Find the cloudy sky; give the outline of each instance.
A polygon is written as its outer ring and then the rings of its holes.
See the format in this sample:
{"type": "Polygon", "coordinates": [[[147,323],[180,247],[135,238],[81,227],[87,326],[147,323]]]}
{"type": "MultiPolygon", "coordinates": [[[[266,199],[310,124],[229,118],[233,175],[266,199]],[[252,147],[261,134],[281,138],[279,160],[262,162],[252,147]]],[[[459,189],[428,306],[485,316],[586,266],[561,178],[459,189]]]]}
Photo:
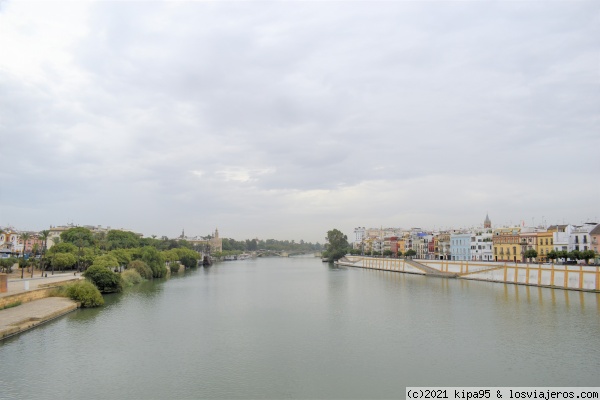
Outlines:
{"type": "Polygon", "coordinates": [[[323,242],[327,229],[338,228],[350,236],[354,227],[463,227],[481,224],[488,211],[494,225],[581,222],[600,219],[600,3],[596,1],[221,1],[131,1],[41,2],[0,0],[0,225],[35,230],[68,223],[123,227],[150,235],[206,235],[218,227],[222,236],[241,240],[255,237],[323,242]]]}

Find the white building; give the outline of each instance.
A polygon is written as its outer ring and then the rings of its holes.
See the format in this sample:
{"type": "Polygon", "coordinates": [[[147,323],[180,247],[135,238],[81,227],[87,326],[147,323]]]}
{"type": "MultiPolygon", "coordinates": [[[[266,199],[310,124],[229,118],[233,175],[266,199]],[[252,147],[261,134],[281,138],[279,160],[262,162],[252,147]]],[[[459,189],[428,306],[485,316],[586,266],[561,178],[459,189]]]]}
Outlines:
{"type": "Polygon", "coordinates": [[[493,261],[493,254],[492,229],[486,229],[484,230],[475,232],[471,237],[471,259],[477,261],[493,261]]]}
{"type": "Polygon", "coordinates": [[[364,227],[358,227],[354,229],[354,235],[353,248],[356,249],[361,249],[362,243],[366,236],[366,228],[364,227]]]}
{"type": "Polygon", "coordinates": [[[582,225],[574,227],[569,236],[569,251],[577,250],[581,251],[591,250],[591,241],[590,232],[599,224],[595,223],[586,223],[582,225]]]}

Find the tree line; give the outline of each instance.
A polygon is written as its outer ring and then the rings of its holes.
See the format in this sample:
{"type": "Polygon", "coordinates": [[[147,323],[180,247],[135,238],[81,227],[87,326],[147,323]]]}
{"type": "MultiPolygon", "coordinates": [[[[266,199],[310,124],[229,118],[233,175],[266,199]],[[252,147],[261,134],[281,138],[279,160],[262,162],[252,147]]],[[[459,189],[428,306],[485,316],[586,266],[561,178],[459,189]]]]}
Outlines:
{"type": "Polygon", "coordinates": [[[247,239],[242,241],[238,241],[230,238],[222,238],[222,248],[223,252],[236,252],[248,252],[264,250],[279,252],[283,251],[288,252],[304,252],[308,253],[322,250],[323,246],[318,242],[315,244],[301,240],[298,242],[286,240],[281,240],[269,239],[265,240],[253,239],[247,239]]]}

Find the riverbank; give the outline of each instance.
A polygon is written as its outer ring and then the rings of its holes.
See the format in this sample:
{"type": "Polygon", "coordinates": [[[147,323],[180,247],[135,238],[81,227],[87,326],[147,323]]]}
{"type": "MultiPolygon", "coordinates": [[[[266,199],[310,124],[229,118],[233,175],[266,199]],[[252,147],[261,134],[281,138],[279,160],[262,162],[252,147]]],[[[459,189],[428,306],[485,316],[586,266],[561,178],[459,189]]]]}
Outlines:
{"type": "Polygon", "coordinates": [[[17,276],[11,275],[7,283],[7,291],[0,294],[0,340],[21,333],[72,311],[78,308],[78,303],[70,299],[61,297],[49,297],[54,288],[72,281],[82,279],[79,275],[75,276],[71,273],[52,275],[48,277],[40,277],[21,279],[17,276]]]}
{"type": "Polygon", "coordinates": [[[344,266],[432,276],[446,276],[452,278],[543,287],[583,291],[600,292],[600,270],[597,266],[541,264],[533,264],[498,262],[430,260],[410,260],[390,258],[378,258],[358,256],[346,256],[338,261],[337,264],[344,266]]]}

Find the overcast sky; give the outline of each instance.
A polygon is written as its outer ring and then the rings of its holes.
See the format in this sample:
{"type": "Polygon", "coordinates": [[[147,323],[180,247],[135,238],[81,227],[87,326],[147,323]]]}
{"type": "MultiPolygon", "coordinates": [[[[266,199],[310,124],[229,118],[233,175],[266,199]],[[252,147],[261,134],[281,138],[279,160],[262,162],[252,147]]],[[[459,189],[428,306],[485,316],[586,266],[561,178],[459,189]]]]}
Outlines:
{"type": "Polygon", "coordinates": [[[37,230],[68,223],[123,227],[149,235],[206,235],[218,227],[222,237],[323,241],[328,229],[338,228],[351,237],[354,226],[446,228],[481,225],[488,211],[494,226],[509,224],[576,223],[600,219],[600,1],[437,1],[163,2],[159,1],[39,2],[0,1],[0,226],[37,230]]]}

